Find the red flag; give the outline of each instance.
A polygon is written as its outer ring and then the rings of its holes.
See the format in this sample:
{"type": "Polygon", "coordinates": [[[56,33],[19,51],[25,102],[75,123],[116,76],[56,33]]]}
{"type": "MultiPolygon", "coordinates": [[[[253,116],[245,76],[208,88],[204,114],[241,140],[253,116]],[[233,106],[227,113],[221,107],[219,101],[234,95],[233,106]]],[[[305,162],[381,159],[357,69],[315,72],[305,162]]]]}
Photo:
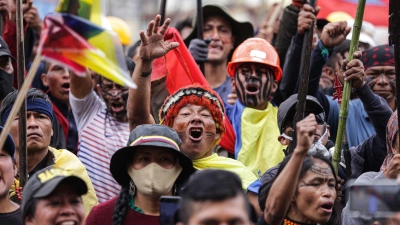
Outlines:
{"type": "MultiPolygon", "coordinates": [[[[179,33],[175,28],[169,27],[164,36],[164,40],[167,40],[171,42],[179,42],[179,47],[167,53],[164,57],[154,60],[152,75],[152,81],[160,79],[166,75],[166,85],[169,93],[172,94],[180,88],[191,84],[198,83],[205,86],[209,86],[209,85],[183,41],[179,33]]],[[[233,154],[234,152],[235,141],[236,137],[233,128],[229,120],[225,114],[225,135],[223,135],[219,145],[233,154]]]]}
{"type": "MultiPolygon", "coordinates": [[[[367,0],[366,3],[364,15],[364,20],[369,22],[376,26],[388,26],[388,16],[389,0],[367,0]]],[[[318,18],[326,18],[331,12],[340,11],[346,12],[354,18],[355,18],[358,2],[358,0],[321,0],[317,1],[317,5],[322,7],[318,15],[318,18]]]]}

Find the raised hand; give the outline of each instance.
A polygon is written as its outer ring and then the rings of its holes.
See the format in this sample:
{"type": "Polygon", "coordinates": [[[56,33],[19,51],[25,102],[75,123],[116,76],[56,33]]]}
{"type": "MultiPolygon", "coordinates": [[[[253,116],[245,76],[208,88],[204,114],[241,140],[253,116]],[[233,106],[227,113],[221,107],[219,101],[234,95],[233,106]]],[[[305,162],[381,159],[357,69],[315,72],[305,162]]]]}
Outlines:
{"type": "Polygon", "coordinates": [[[317,122],[314,114],[310,114],[302,120],[297,123],[296,126],[297,145],[294,151],[305,155],[307,153],[314,141],[314,135],[316,131],[317,127],[317,122]]]}
{"type": "Polygon", "coordinates": [[[144,60],[152,60],[163,56],[173,49],[179,46],[179,42],[169,42],[168,40],[164,40],[164,36],[168,28],[171,21],[168,17],[163,24],[159,30],[159,28],[161,17],[160,15],[157,15],[155,19],[150,22],[147,29],[145,35],[144,30],[140,31],[141,44],[139,52],[140,57],[144,60]]]}
{"type": "Polygon", "coordinates": [[[320,9],[319,5],[314,8],[308,4],[304,4],[298,16],[298,33],[303,35],[306,31],[310,30],[312,22],[312,21],[316,21],[316,16],[318,13],[320,9]]]}
{"type": "Polygon", "coordinates": [[[363,63],[359,60],[362,56],[361,52],[357,51],[353,53],[353,58],[354,59],[349,62],[347,59],[343,60],[340,71],[341,71],[339,74],[339,78],[342,82],[343,84],[343,80],[346,81],[352,81],[352,88],[356,89],[357,90],[361,88],[365,83],[364,76],[364,70],[363,63]]]}
{"type": "Polygon", "coordinates": [[[395,154],[385,170],[383,172],[386,178],[391,179],[396,179],[400,174],[400,154],[395,154]]]}
{"type": "Polygon", "coordinates": [[[351,28],[347,26],[347,22],[345,21],[338,21],[340,22],[329,23],[325,25],[321,34],[321,41],[324,46],[328,48],[332,48],[336,46],[341,44],[344,41],[351,30],[351,28]]]}

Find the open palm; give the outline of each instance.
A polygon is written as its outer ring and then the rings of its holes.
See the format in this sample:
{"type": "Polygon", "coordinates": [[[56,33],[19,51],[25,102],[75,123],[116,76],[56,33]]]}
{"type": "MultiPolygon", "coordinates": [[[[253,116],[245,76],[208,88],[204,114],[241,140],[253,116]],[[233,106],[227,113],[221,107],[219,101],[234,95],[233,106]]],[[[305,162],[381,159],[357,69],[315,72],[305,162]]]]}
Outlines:
{"type": "Polygon", "coordinates": [[[149,23],[148,27],[145,35],[144,31],[141,31],[140,34],[141,41],[142,43],[140,47],[140,55],[142,59],[147,60],[152,60],[163,56],[171,50],[179,46],[179,42],[170,42],[164,39],[164,35],[168,28],[170,23],[170,19],[166,19],[166,20],[159,30],[159,27],[161,16],[157,15],[155,19],[149,23]]]}

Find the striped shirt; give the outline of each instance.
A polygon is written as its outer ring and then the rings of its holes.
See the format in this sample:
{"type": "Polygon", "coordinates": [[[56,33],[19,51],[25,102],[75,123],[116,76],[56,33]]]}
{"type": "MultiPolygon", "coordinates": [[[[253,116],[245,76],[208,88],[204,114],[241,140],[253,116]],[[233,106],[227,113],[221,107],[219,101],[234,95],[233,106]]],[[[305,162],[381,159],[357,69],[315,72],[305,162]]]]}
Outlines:
{"type": "Polygon", "coordinates": [[[79,138],[78,157],[86,167],[94,187],[99,203],[104,202],[114,197],[119,195],[121,186],[115,181],[110,172],[110,161],[113,154],[119,149],[126,146],[129,136],[129,126],[127,122],[118,122],[115,118],[108,114],[106,106],[93,91],[82,99],[78,99],[70,93],[70,103],[77,125],[79,133],[79,138]]]}

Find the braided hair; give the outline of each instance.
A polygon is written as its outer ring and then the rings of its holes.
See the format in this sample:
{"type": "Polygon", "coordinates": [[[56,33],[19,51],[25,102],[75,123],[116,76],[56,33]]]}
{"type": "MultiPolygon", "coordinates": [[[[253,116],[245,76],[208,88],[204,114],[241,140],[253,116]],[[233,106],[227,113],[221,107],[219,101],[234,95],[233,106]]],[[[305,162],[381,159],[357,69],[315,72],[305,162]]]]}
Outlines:
{"type": "Polygon", "coordinates": [[[130,196],[129,189],[129,185],[127,185],[122,187],[119,197],[117,200],[117,201],[113,216],[113,224],[111,225],[122,225],[126,214],[129,208],[129,204],[128,206],[129,200],[129,194],[130,196]]]}

